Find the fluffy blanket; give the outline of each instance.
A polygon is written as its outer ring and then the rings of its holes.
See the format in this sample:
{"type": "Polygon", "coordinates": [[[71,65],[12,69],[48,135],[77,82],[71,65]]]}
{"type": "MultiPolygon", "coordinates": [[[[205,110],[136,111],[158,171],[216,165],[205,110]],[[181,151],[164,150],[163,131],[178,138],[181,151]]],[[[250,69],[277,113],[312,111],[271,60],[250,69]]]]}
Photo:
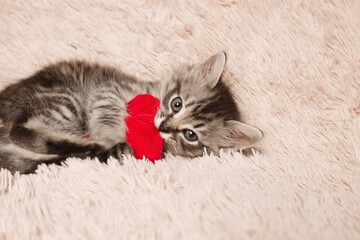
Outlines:
{"type": "Polygon", "coordinates": [[[194,63],[216,51],[224,50],[229,54],[224,79],[234,92],[245,122],[259,127],[265,134],[263,141],[248,155],[224,151],[220,158],[208,155],[193,160],[170,156],[156,164],[127,158],[123,167],[113,160],[107,165],[91,160],[69,159],[64,166],[41,166],[36,175],[12,175],[6,170],[0,171],[0,239],[360,239],[360,13],[360,1],[324,0],[283,1],[185,0],[178,1],[158,0],[139,1],[91,0],[33,1],[0,1],[0,79],[2,87],[29,75],[46,64],[65,59],[85,59],[119,67],[125,71],[147,81],[161,80],[164,73],[185,63],[194,63]]]}

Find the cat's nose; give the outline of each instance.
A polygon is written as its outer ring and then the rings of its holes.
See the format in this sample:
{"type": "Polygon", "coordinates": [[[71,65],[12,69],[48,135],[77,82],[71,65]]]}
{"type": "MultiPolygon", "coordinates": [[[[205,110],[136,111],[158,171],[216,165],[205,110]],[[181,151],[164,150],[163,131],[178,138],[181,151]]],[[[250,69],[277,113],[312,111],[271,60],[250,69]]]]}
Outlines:
{"type": "Polygon", "coordinates": [[[159,131],[164,132],[165,133],[169,131],[166,126],[165,121],[162,121],[159,126],[159,131]]]}

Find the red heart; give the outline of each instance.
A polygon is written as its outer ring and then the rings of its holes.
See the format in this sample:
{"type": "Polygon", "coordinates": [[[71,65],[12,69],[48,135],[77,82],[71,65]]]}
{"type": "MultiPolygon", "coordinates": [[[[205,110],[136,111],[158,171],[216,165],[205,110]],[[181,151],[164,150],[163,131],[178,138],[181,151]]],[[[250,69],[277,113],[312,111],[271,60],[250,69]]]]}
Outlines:
{"type": "Polygon", "coordinates": [[[157,160],[161,159],[162,155],[163,145],[164,141],[155,125],[154,121],[156,113],[159,108],[160,103],[159,99],[156,98],[151,95],[147,94],[142,94],[137,96],[129,102],[128,107],[128,112],[129,116],[126,120],[127,132],[126,131],[127,142],[133,150],[134,154],[136,158],[141,159],[145,156],[148,159],[153,162],[157,160]]]}

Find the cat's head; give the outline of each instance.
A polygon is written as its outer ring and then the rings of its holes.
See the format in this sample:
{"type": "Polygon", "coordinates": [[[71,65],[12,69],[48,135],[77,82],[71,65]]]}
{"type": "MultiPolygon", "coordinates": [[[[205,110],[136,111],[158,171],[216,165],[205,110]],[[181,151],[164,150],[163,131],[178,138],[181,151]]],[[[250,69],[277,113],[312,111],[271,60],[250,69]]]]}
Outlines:
{"type": "Polygon", "coordinates": [[[243,149],[252,146],[262,138],[262,132],[254,127],[240,122],[238,109],[228,87],[223,84],[221,77],[224,67],[226,58],[224,53],[221,52],[208,58],[196,65],[182,68],[166,78],[162,85],[162,89],[160,95],[160,108],[155,117],[155,124],[164,140],[164,151],[177,155],[193,157],[202,155],[205,147],[210,152],[217,154],[221,148],[243,149]]]}

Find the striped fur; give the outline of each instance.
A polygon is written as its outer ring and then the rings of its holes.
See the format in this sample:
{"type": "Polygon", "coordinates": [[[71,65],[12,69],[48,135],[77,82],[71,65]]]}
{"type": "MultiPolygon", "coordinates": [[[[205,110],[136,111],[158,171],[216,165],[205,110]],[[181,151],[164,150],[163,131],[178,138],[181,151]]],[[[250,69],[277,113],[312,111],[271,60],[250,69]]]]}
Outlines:
{"type": "Polygon", "coordinates": [[[165,140],[165,149],[173,154],[178,155],[195,157],[203,154],[204,148],[209,152],[219,153],[220,148],[230,148],[241,149],[250,147],[262,138],[262,133],[257,128],[240,122],[239,112],[232,96],[227,86],[225,86],[221,80],[221,76],[225,63],[225,54],[221,52],[206,59],[202,62],[192,67],[184,67],[166,78],[160,91],[161,101],[161,107],[155,119],[155,123],[160,130],[164,130],[161,133],[165,140]],[[171,101],[179,96],[182,100],[183,106],[179,112],[173,112],[170,106],[171,101]],[[198,138],[197,141],[188,141],[185,137],[183,132],[188,129],[194,131],[198,138]]]}
{"type": "Polygon", "coordinates": [[[79,61],[63,62],[46,67],[32,76],[6,88],[0,94],[0,117],[2,121],[0,128],[0,167],[4,167],[13,172],[29,173],[34,171],[40,163],[59,163],[70,156],[81,157],[96,157],[105,162],[110,155],[120,159],[124,153],[131,153],[131,149],[127,146],[125,136],[126,128],[125,124],[127,103],[137,95],[147,93],[160,98],[162,104],[155,120],[159,128],[159,122],[166,126],[166,132],[161,132],[165,139],[165,150],[173,154],[193,157],[201,155],[205,148],[217,153],[220,147],[234,147],[234,143],[228,144],[236,138],[244,138],[244,132],[250,140],[241,144],[245,146],[251,145],[260,138],[259,130],[249,127],[235,131],[236,127],[230,128],[228,122],[239,123],[238,111],[228,88],[219,81],[225,60],[225,55],[221,53],[213,56],[196,66],[183,68],[164,81],[153,83],[142,82],[113,68],[79,61]],[[181,96],[185,104],[182,110],[177,115],[170,112],[169,103],[174,96],[181,96]],[[191,129],[199,136],[199,141],[189,143],[181,134],[182,128],[191,129]],[[85,138],[90,133],[91,139],[85,138]],[[229,131],[224,133],[224,129],[229,131]]]}

